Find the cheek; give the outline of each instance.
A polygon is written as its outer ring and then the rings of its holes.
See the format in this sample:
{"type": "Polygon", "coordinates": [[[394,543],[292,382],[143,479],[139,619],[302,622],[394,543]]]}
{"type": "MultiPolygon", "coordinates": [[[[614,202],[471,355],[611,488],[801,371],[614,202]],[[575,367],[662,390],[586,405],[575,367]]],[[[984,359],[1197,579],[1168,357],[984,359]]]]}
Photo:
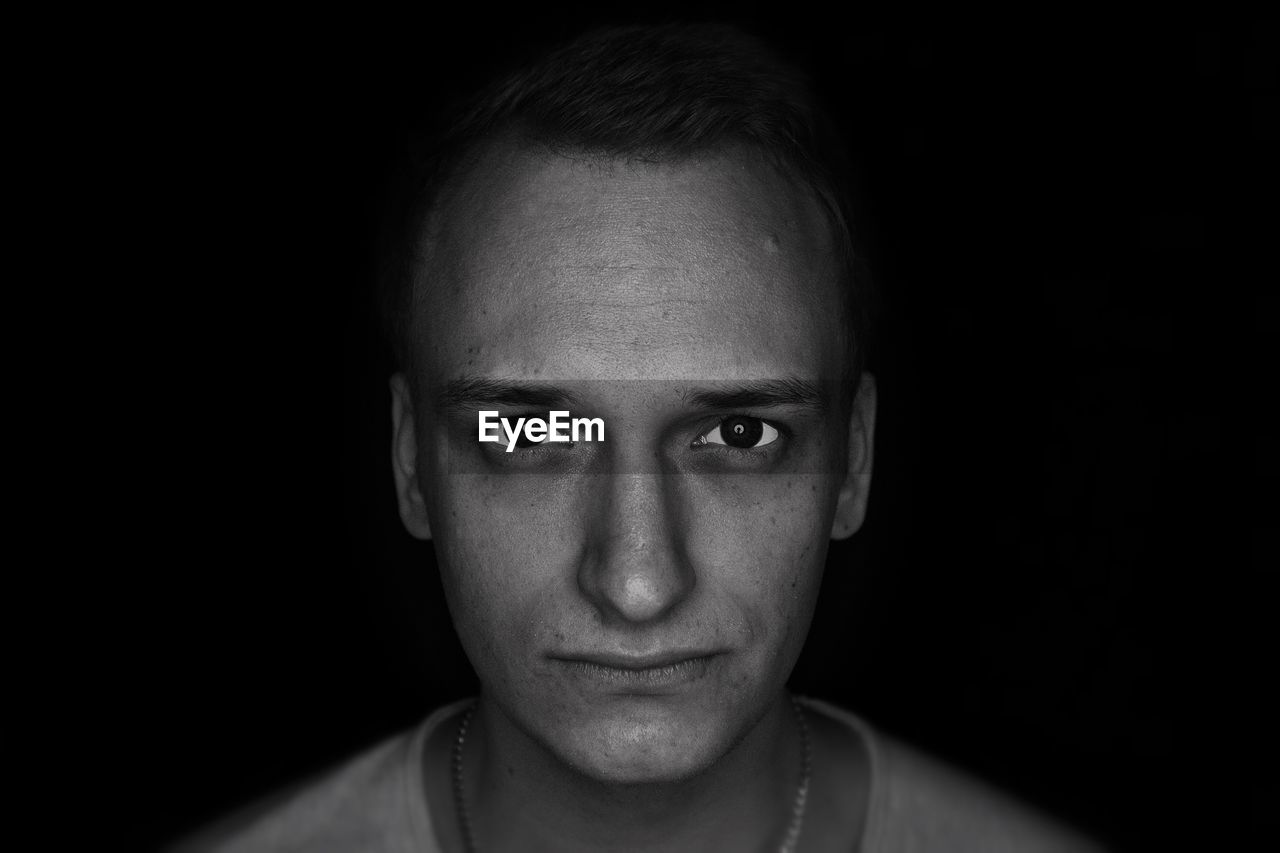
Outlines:
{"type": "MultiPolygon", "coordinates": [[[[581,625],[590,607],[578,590],[575,569],[581,560],[592,491],[570,478],[511,475],[453,475],[435,493],[431,518],[444,586],[458,634],[478,671],[509,682],[523,680],[522,653],[557,640],[550,633],[581,625]]],[[[752,669],[781,667],[800,652],[821,579],[837,483],[827,476],[773,474],[761,476],[689,477],[668,485],[682,495],[672,501],[687,508],[687,524],[669,530],[680,542],[672,542],[697,578],[696,591],[682,612],[689,635],[737,637],[756,649],[760,656],[752,669]]]]}
{"type": "Polygon", "coordinates": [[[567,581],[562,567],[570,560],[576,538],[568,524],[575,516],[563,503],[564,495],[553,489],[555,478],[511,475],[451,475],[438,489],[430,508],[432,529],[445,593],[460,637],[478,667],[477,652],[491,659],[501,658],[496,647],[528,644],[548,604],[567,581]]]}
{"type": "Polygon", "coordinates": [[[818,593],[827,549],[837,483],[825,475],[778,475],[758,477],[727,477],[711,483],[698,502],[708,510],[700,514],[690,537],[691,555],[707,572],[714,572],[718,583],[728,588],[752,623],[753,631],[797,633],[802,639],[818,593]]]}

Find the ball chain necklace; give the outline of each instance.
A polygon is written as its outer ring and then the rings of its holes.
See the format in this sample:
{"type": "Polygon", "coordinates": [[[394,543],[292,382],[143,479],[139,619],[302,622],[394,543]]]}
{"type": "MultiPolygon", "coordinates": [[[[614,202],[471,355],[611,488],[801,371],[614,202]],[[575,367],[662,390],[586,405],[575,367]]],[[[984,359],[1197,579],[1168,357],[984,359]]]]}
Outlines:
{"type": "MultiPolygon", "coordinates": [[[[811,775],[811,744],[808,725],[798,699],[791,694],[791,702],[800,733],[802,748],[802,768],[801,777],[792,806],[792,813],[785,837],[779,848],[779,853],[794,853],[802,827],[811,775]]],[[[466,853],[473,853],[477,850],[463,788],[463,768],[462,755],[467,731],[477,706],[473,702],[461,719],[453,748],[452,783],[456,811],[466,853]]]]}

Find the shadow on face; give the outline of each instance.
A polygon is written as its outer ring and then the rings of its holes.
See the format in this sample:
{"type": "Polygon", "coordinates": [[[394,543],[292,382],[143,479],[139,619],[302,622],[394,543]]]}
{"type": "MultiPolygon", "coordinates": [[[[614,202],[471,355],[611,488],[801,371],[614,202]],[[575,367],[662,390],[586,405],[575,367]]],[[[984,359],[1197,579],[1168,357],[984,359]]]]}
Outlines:
{"type": "Polygon", "coordinates": [[[683,777],[711,764],[744,736],[777,697],[804,642],[830,537],[851,534],[861,522],[868,476],[875,391],[859,395],[851,417],[840,379],[847,350],[830,228],[812,197],[754,158],[732,152],[669,164],[577,159],[501,147],[491,150],[453,195],[427,253],[432,259],[416,316],[417,395],[401,377],[396,386],[396,473],[404,521],[413,534],[435,540],[451,613],[485,694],[519,730],[560,758],[602,779],[636,781],[683,777]],[[603,421],[604,441],[481,443],[476,435],[481,410],[507,418],[545,417],[554,409],[603,421]]]}

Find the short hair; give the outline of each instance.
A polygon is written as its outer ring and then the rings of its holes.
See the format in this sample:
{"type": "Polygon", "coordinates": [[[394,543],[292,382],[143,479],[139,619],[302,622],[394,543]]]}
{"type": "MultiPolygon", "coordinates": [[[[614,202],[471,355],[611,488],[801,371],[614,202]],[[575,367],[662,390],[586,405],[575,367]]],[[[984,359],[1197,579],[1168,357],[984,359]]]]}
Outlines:
{"type": "Polygon", "coordinates": [[[870,279],[854,244],[848,151],[802,71],[757,38],[724,23],[613,26],[594,30],[544,54],[540,59],[486,87],[453,111],[453,120],[412,148],[393,194],[400,194],[380,251],[384,320],[399,365],[414,381],[414,312],[417,308],[416,284],[426,259],[417,248],[436,222],[447,187],[467,174],[488,142],[511,138],[521,147],[619,160],[672,161],[744,146],[805,186],[820,203],[834,236],[849,349],[845,362],[846,378],[856,390],[865,362],[869,331],[870,279]]]}

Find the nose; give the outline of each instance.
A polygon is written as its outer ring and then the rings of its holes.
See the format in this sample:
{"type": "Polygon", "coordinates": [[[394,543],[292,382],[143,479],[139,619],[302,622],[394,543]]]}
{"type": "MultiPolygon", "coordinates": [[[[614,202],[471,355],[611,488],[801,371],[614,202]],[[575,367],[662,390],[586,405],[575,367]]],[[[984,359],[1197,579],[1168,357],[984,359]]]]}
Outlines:
{"type": "Polygon", "coordinates": [[[578,573],[578,586],[606,620],[640,624],[661,619],[686,599],[694,587],[695,576],[684,549],[679,510],[678,477],[659,474],[602,475],[595,485],[601,491],[591,499],[597,505],[590,517],[590,528],[578,573]]]}

